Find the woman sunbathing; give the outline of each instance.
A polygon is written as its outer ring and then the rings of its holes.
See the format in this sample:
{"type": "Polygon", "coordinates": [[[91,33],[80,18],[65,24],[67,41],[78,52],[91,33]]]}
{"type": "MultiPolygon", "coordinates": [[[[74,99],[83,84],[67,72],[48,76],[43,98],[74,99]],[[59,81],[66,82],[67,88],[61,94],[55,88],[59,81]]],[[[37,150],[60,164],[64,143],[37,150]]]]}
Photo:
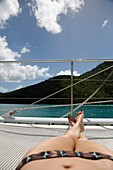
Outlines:
{"type": "Polygon", "coordinates": [[[108,149],[104,146],[98,143],[91,141],[90,141],[85,137],[83,133],[84,129],[83,121],[84,115],[84,113],[85,112],[81,111],[77,114],[76,119],[74,117],[70,117],[69,120],[71,127],[66,133],[62,136],[51,138],[45,141],[40,144],[35,145],[33,148],[26,153],[23,159],[16,169],[17,170],[39,170],[43,169],[50,170],[63,170],[67,169],[72,170],[96,170],[113,170],[113,152],[108,149]]]}

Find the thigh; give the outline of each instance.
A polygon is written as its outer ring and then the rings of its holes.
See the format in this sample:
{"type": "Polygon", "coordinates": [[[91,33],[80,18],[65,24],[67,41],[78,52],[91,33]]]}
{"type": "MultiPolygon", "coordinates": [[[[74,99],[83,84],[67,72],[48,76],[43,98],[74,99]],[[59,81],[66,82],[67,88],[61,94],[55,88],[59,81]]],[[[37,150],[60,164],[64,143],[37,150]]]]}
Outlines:
{"type": "Polygon", "coordinates": [[[29,156],[31,154],[38,153],[43,151],[58,150],[65,150],[69,151],[67,150],[73,151],[75,147],[75,143],[74,139],[70,136],[71,137],[67,136],[64,136],[66,135],[58,137],[50,138],[49,139],[44,141],[41,143],[37,144],[31,149],[26,153],[24,157],[29,156]]]}
{"type": "Polygon", "coordinates": [[[94,141],[84,140],[78,140],[76,143],[76,150],[75,148],[76,151],[89,152],[99,152],[104,154],[108,154],[113,156],[113,152],[111,151],[105,146],[101,144],[94,141]]]}

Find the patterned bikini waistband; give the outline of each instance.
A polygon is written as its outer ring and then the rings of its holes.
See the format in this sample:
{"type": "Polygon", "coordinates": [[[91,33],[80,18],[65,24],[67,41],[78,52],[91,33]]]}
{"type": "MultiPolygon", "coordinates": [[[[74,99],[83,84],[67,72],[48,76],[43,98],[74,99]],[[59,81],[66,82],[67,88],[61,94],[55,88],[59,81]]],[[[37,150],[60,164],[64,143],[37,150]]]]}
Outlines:
{"type": "Polygon", "coordinates": [[[22,166],[23,166],[27,163],[31,161],[43,159],[53,158],[64,157],[76,157],[88,159],[95,160],[104,159],[108,159],[112,161],[113,161],[113,156],[110,156],[106,154],[104,154],[97,152],[78,152],[70,151],[66,151],[60,150],[62,151],[55,150],[53,151],[46,151],[35,154],[30,155],[22,160],[16,169],[16,170],[20,170],[22,166]]]}

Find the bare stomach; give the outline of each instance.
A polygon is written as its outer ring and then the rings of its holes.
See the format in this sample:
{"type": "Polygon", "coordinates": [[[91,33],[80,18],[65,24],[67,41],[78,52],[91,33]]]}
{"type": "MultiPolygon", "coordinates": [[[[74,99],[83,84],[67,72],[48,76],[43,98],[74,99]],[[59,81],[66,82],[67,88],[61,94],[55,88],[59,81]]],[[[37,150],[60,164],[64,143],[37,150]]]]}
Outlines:
{"type": "Polygon", "coordinates": [[[81,158],[55,158],[51,159],[39,160],[30,162],[23,166],[21,170],[41,170],[39,169],[54,170],[83,170],[83,169],[86,170],[113,170],[113,161],[105,159],[98,160],[94,161],[96,160],[88,160],[81,158]]]}

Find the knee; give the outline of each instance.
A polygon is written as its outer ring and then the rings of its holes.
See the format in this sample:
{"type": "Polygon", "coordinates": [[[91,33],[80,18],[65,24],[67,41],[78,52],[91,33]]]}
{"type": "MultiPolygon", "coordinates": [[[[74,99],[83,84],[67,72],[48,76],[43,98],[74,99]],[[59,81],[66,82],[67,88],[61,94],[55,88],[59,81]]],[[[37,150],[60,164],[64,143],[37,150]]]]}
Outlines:
{"type": "Polygon", "coordinates": [[[76,143],[76,139],[74,137],[71,133],[68,134],[63,137],[65,137],[65,141],[67,141],[68,143],[68,140],[70,144],[75,148],[76,143]]]}

